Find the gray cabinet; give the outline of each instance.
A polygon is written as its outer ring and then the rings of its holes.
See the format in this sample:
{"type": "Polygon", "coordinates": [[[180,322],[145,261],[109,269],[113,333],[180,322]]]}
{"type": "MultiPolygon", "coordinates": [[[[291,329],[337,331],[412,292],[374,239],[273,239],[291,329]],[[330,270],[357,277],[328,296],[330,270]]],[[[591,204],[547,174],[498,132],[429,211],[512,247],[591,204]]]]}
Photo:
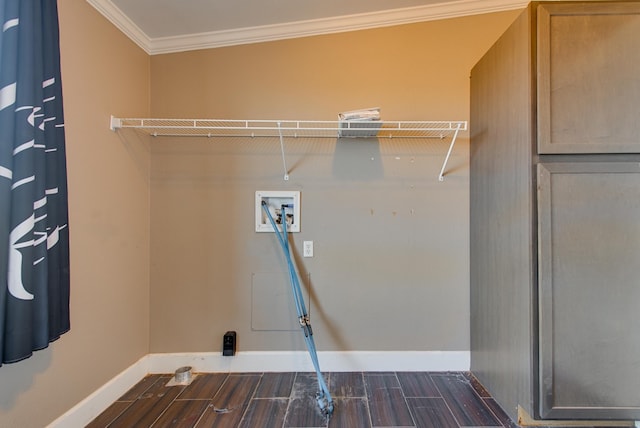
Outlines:
{"type": "Polygon", "coordinates": [[[476,65],[471,72],[471,279],[471,369],[513,419],[524,414],[540,419],[640,419],[640,319],[637,308],[640,297],[640,79],[640,2],[546,2],[532,3],[476,65]]]}
{"type": "Polygon", "coordinates": [[[639,419],[640,403],[640,318],[637,311],[640,298],[640,162],[574,162],[570,163],[542,163],[538,165],[538,199],[539,345],[541,409],[543,416],[560,418],[581,415],[593,418],[606,418],[614,415],[619,418],[639,419]]]}
{"type": "Polygon", "coordinates": [[[561,3],[545,4],[536,8],[537,28],[535,44],[537,64],[538,140],[539,153],[636,153],[640,151],[640,2],[599,2],[561,3]]]}

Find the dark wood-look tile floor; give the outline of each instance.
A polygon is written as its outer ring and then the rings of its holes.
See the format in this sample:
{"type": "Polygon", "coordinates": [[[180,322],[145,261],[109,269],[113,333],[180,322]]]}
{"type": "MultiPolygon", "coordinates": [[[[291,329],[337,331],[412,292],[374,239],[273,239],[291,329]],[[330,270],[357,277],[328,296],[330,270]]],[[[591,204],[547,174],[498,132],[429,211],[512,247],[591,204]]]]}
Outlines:
{"type": "Polygon", "coordinates": [[[166,386],[172,375],[148,375],[90,423],[89,428],[141,427],[162,427],[281,428],[306,427],[346,428],[391,427],[432,427],[436,428],[489,427],[517,428],[472,374],[465,372],[337,372],[324,374],[335,404],[335,411],[328,421],[320,412],[316,402],[317,380],[315,373],[197,373],[189,386],[166,386]]]}

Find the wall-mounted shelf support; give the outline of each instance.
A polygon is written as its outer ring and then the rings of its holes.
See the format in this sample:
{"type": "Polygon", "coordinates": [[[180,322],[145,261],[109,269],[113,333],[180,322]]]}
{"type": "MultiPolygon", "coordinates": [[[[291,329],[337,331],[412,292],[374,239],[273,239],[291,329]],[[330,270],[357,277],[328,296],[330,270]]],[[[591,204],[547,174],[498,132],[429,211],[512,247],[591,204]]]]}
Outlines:
{"type": "Polygon", "coordinates": [[[281,128],[281,124],[282,123],[278,122],[278,127],[280,144],[281,148],[282,159],[284,171],[284,180],[287,181],[289,180],[288,170],[286,164],[284,145],[284,139],[281,128]]]}
{"type": "Polygon", "coordinates": [[[117,118],[112,115],[110,117],[110,129],[111,131],[115,131],[120,128],[122,127],[122,123],[121,119],[117,118]]]}
{"type": "Polygon", "coordinates": [[[440,139],[451,138],[450,145],[438,177],[439,181],[444,181],[445,170],[460,131],[467,131],[467,121],[309,121],[287,120],[237,120],[215,119],[166,119],[144,118],[118,118],[111,115],[109,128],[113,131],[128,128],[156,137],[250,137],[278,137],[280,141],[284,171],[284,181],[289,179],[285,156],[284,138],[407,138],[440,139]]]}
{"type": "MultiPolygon", "coordinates": [[[[444,181],[444,175],[445,169],[451,154],[456,141],[457,137],[462,125],[462,123],[458,123],[457,127],[456,128],[452,137],[450,145],[439,174],[439,181],[444,181]]],[[[466,128],[466,124],[465,122],[465,126],[466,128]]]]}

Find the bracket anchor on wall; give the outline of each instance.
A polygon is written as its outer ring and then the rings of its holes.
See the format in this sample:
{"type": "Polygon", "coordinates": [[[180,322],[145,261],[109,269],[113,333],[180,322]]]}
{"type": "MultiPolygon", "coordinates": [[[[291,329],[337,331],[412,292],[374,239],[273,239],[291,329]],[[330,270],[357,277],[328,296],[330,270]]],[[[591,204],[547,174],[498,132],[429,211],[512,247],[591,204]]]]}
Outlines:
{"type": "Polygon", "coordinates": [[[445,158],[440,172],[438,177],[439,181],[444,181],[444,175],[445,169],[454,146],[459,132],[461,129],[462,123],[458,123],[453,134],[449,148],[445,158]]]}
{"type": "Polygon", "coordinates": [[[284,173],[284,180],[287,181],[289,180],[289,176],[288,171],[286,164],[284,145],[284,140],[282,132],[281,124],[282,123],[278,121],[277,123],[280,142],[282,158],[284,173]]]}

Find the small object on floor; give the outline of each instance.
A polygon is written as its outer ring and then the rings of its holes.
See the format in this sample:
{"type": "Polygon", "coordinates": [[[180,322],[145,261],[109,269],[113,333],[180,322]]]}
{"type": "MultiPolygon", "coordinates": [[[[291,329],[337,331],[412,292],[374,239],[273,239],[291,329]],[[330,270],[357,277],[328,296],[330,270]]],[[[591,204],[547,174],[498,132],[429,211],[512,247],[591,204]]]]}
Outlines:
{"type": "Polygon", "coordinates": [[[191,383],[195,377],[192,372],[192,366],[184,366],[179,368],[175,371],[174,376],[166,385],[167,387],[180,385],[185,386],[191,384],[191,383]]]}
{"type": "Polygon", "coordinates": [[[214,405],[213,407],[213,411],[216,413],[220,414],[224,414],[232,412],[235,408],[216,408],[214,405]]]}

